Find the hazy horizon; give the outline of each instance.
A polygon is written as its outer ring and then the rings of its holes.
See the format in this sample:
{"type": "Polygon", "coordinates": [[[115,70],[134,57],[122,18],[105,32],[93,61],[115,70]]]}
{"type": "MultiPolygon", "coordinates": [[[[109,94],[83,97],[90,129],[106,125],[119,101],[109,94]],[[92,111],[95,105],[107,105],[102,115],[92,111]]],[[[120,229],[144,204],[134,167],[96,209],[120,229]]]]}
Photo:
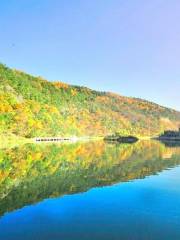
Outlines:
{"type": "Polygon", "coordinates": [[[108,1],[99,0],[98,2],[94,0],[88,0],[85,2],[81,0],[73,1],[41,0],[37,1],[33,0],[22,1],[11,0],[11,1],[0,3],[1,10],[0,21],[0,27],[1,41],[0,48],[1,56],[0,61],[10,67],[18,69],[37,76],[41,76],[48,80],[59,80],[70,84],[84,86],[100,91],[104,91],[113,92],[125,96],[140,98],[148,100],[173,109],[180,110],[180,70],[179,66],[180,58],[180,45],[179,47],[180,33],[179,20],[180,2],[177,0],[170,1],[166,0],[153,0],[145,2],[141,0],[131,1],[120,1],[116,0],[108,1]]]}

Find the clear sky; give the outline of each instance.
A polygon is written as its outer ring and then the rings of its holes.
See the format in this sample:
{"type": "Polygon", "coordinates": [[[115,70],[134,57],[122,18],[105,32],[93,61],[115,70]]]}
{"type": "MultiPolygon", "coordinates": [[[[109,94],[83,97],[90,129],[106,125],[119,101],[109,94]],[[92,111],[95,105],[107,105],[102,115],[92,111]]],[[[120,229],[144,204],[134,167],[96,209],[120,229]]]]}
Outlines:
{"type": "Polygon", "coordinates": [[[19,69],[35,75],[39,75],[50,80],[60,80],[71,84],[82,85],[99,90],[112,91],[123,95],[143,98],[180,110],[180,0],[0,0],[0,61],[11,67],[19,69]]]}

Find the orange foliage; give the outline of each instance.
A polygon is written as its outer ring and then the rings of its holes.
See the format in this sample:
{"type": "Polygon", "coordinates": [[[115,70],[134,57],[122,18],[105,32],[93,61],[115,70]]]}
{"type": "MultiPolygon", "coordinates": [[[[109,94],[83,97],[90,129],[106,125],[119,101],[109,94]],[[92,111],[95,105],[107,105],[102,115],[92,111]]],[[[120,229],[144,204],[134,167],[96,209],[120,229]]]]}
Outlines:
{"type": "Polygon", "coordinates": [[[58,88],[68,89],[69,87],[69,85],[65,83],[61,82],[55,82],[53,83],[55,87],[56,86],[58,88]]]}

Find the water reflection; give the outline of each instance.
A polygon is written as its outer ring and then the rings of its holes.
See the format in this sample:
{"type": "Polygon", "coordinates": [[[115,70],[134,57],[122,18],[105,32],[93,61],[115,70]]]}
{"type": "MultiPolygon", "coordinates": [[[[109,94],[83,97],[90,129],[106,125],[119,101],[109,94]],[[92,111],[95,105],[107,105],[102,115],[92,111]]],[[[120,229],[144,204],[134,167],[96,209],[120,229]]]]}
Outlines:
{"type": "Polygon", "coordinates": [[[164,144],[166,145],[164,146],[171,147],[180,147],[180,141],[167,141],[163,140],[165,141],[161,140],[159,141],[164,144]]]}
{"type": "Polygon", "coordinates": [[[11,149],[5,149],[0,151],[0,216],[5,213],[42,200],[46,198],[57,197],[66,194],[71,194],[79,192],[83,192],[93,187],[103,186],[145,177],[149,175],[156,174],[163,170],[180,164],[180,146],[170,147],[155,141],[138,142],[132,145],[126,144],[108,144],[102,141],[97,142],[91,142],[59,145],[29,144],[11,149]]]}

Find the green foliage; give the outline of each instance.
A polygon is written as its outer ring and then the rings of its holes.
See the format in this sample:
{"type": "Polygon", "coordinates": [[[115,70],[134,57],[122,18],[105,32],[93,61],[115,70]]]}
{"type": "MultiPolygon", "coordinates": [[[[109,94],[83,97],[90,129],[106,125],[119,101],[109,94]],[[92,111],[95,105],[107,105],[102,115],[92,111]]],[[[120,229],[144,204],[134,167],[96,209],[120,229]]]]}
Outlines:
{"type": "Polygon", "coordinates": [[[135,135],[139,136],[152,135],[156,135],[168,128],[175,129],[178,125],[180,121],[180,113],[175,111],[144,100],[124,97],[111,93],[99,92],[83,87],[73,86],[60,82],[49,82],[39,77],[35,77],[19,71],[10,69],[2,64],[0,64],[0,133],[11,133],[28,138],[38,136],[70,136],[74,135],[81,136],[85,135],[94,136],[102,136],[111,134],[117,132],[121,135],[135,135]]]}

